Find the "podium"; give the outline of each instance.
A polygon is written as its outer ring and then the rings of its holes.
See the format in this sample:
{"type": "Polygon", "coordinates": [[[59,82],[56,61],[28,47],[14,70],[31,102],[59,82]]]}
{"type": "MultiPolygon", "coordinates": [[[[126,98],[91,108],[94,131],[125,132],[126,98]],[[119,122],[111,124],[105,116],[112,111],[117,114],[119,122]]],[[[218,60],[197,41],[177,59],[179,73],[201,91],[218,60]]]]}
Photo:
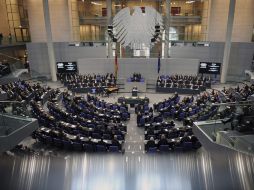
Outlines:
{"type": "Polygon", "coordinates": [[[138,89],[132,89],[132,95],[133,97],[137,97],[138,95],[138,89]]]}

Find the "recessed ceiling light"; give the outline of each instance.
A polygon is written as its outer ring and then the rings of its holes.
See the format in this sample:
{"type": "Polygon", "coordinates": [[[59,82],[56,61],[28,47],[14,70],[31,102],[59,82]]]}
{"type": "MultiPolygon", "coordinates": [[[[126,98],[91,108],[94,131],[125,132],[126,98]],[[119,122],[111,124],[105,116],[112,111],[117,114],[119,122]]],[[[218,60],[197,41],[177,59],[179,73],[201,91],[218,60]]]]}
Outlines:
{"type": "Polygon", "coordinates": [[[196,2],[194,0],[190,0],[185,2],[188,4],[190,4],[196,2]]]}
{"type": "Polygon", "coordinates": [[[91,4],[101,6],[103,4],[95,2],[91,1],[91,4]]]}

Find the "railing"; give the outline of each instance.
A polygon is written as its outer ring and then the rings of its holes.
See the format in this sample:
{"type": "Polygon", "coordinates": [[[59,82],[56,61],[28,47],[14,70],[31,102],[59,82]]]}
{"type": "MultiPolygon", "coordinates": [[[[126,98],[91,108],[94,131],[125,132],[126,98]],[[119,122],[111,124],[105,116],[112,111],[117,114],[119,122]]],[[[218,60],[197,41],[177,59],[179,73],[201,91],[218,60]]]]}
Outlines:
{"type": "Polygon", "coordinates": [[[30,117],[31,115],[29,111],[27,106],[27,102],[25,101],[0,101],[0,113],[2,114],[15,116],[24,117],[30,117]]]}
{"type": "Polygon", "coordinates": [[[39,126],[37,120],[32,118],[16,116],[15,115],[11,115],[0,113],[0,153],[9,150],[13,148],[18,144],[24,139],[33,133],[39,126]]]}
{"type": "Polygon", "coordinates": [[[246,135],[240,134],[234,131],[226,131],[223,129],[230,128],[230,123],[228,123],[224,125],[221,121],[222,120],[212,120],[208,121],[194,122],[193,130],[194,134],[198,137],[203,146],[213,152],[213,151],[217,152],[218,151],[237,151],[248,154],[254,154],[253,138],[254,136],[252,135],[246,135]]]}
{"type": "Polygon", "coordinates": [[[27,42],[18,41],[17,42],[15,36],[12,36],[10,39],[8,36],[4,36],[2,40],[0,40],[0,46],[5,46],[18,45],[22,45],[26,43],[27,42]]]}

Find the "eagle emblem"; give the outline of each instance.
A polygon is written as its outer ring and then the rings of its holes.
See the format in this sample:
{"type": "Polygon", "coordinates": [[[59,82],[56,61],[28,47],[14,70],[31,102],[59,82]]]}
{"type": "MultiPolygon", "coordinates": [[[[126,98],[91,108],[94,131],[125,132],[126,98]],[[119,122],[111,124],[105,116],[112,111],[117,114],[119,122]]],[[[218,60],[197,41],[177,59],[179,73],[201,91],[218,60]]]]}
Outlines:
{"type": "MultiPolygon", "coordinates": [[[[135,6],[131,9],[127,7],[118,12],[113,19],[114,36],[115,36],[118,42],[120,42],[123,47],[129,46],[132,49],[142,49],[142,47],[149,47],[154,43],[151,43],[151,39],[156,35],[156,27],[162,30],[163,22],[162,16],[153,8],[148,6],[144,7],[135,6]]],[[[158,29],[157,34],[158,36],[158,29]]]]}

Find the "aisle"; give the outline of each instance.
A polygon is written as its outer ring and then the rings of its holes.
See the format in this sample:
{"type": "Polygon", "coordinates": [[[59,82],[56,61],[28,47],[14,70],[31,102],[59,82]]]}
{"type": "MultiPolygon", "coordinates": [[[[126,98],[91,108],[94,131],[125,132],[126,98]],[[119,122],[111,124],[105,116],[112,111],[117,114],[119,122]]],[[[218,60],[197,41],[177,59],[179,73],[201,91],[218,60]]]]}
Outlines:
{"type": "Polygon", "coordinates": [[[137,116],[136,116],[134,108],[129,108],[129,111],[131,115],[130,118],[130,120],[127,125],[127,133],[125,137],[125,144],[124,149],[125,147],[125,153],[132,153],[130,154],[143,153],[144,151],[144,129],[142,128],[137,127],[137,122],[136,120],[137,116]]]}

